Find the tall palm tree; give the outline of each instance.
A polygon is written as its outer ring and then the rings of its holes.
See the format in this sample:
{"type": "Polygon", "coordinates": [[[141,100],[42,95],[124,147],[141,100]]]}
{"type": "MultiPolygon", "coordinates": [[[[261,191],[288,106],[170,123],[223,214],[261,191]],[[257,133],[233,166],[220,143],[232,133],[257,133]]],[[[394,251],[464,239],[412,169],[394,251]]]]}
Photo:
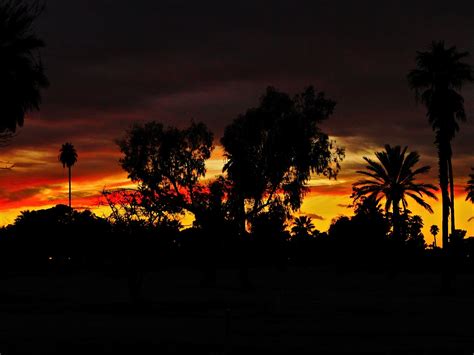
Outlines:
{"type": "Polygon", "coordinates": [[[47,87],[49,83],[44,73],[43,66],[39,57],[39,49],[44,46],[44,42],[33,32],[32,25],[41,12],[42,8],[37,1],[12,0],[0,1],[0,125],[0,139],[2,144],[15,133],[17,126],[22,126],[26,112],[38,109],[41,101],[40,89],[47,87]]]}
{"type": "Polygon", "coordinates": [[[416,62],[417,67],[408,74],[409,85],[415,92],[417,100],[421,101],[427,108],[427,114],[429,121],[435,133],[435,142],[438,151],[439,173],[439,180],[442,197],[442,232],[443,248],[448,247],[448,220],[451,212],[451,232],[455,232],[454,195],[454,178],[452,164],[452,153],[451,142],[459,128],[459,122],[465,121],[464,101],[459,92],[466,83],[474,80],[471,66],[461,60],[470,54],[466,52],[459,52],[455,46],[447,48],[442,40],[438,42],[433,42],[428,52],[417,52],[416,62]]]}
{"type": "Polygon", "coordinates": [[[366,177],[353,184],[353,192],[352,196],[356,202],[364,197],[372,199],[377,203],[385,198],[385,212],[392,210],[392,218],[393,234],[397,240],[401,239],[400,226],[400,203],[405,211],[408,205],[407,197],[411,198],[421,206],[431,213],[433,212],[431,206],[423,200],[424,195],[436,199],[434,192],[438,189],[432,184],[418,183],[416,180],[419,174],[426,174],[430,169],[429,165],[414,169],[420,158],[418,152],[413,152],[407,153],[407,146],[403,149],[399,146],[392,147],[389,145],[385,145],[385,151],[375,152],[378,162],[366,157],[363,158],[367,163],[366,170],[356,172],[366,177]]]}
{"type": "Polygon", "coordinates": [[[437,247],[436,237],[439,232],[439,227],[436,225],[432,225],[430,228],[430,232],[433,236],[434,240],[433,245],[435,247],[437,247]]]}
{"type": "Polygon", "coordinates": [[[312,235],[314,231],[315,227],[313,223],[311,218],[307,216],[302,216],[295,218],[294,223],[294,224],[291,230],[294,236],[297,237],[308,237],[312,235]]]}
{"type": "Polygon", "coordinates": [[[62,145],[58,159],[62,164],[64,169],[66,166],[68,169],[69,191],[69,206],[71,209],[71,169],[72,167],[77,161],[78,156],[74,146],[70,143],[67,142],[62,145]]]}

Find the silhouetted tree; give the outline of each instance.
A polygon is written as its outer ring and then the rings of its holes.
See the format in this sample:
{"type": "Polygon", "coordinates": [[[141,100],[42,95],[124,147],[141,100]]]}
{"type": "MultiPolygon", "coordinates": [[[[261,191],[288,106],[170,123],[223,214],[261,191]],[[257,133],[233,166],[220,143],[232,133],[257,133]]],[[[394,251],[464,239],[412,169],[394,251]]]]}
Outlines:
{"type": "Polygon", "coordinates": [[[431,43],[429,51],[417,53],[416,61],[417,67],[408,74],[408,79],[410,87],[415,90],[416,98],[426,105],[428,118],[436,136],[435,141],[438,151],[439,173],[439,179],[442,197],[442,230],[443,248],[448,247],[448,217],[451,209],[451,230],[455,231],[454,200],[454,179],[452,165],[452,151],[451,142],[459,128],[458,122],[465,121],[464,98],[458,93],[465,83],[473,81],[473,76],[471,66],[461,60],[468,56],[469,52],[459,52],[455,46],[446,48],[443,41],[431,43]],[[448,182],[450,186],[450,192],[448,192],[448,182]]]}
{"type": "Polygon", "coordinates": [[[402,236],[409,251],[419,254],[425,250],[426,246],[422,229],[424,225],[421,217],[417,215],[411,215],[410,211],[406,210],[402,217],[402,236]]]}
{"type": "Polygon", "coordinates": [[[9,232],[13,236],[16,246],[16,255],[22,263],[31,264],[45,264],[47,257],[52,257],[51,262],[84,263],[98,262],[103,264],[105,257],[113,247],[108,239],[110,227],[106,220],[98,217],[88,210],[82,211],[76,211],[65,205],[58,205],[48,209],[29,211],[22,211],[9,228],[9,232]]]}
{"type": "MultiPolygon", "coordinates": [[[[191,123],[190,127],[183,129],[172,127],[165,128],[161,123],[153,121],[143,125],[135,124],[126,132],[125,137],[117,141],[123,156],[120,160],[120,164],[132,181],[138,184],[136,192],[126,192],[125,206],[121,201],[118,205],[134,222],[130,227],[137,223],[143,216],[158,220],[167,220],[185,211],[196,214],[199,208],[196,194],[203,188],[199,183],[199,178],[204,176],[206,171],[205,162],[210,156],[213,149],[213,135],[203,123],[191,123]]],[[[139,299],[142,280],[141,259],[141,252],[137,244],[137,238],[133,238],[132,229],[128,228],[131,242],[129,288],[132,301],[136,303],[139,299]]],[[[150,219],[145,223],[154,224],[150,219]]]]}
{"type": "Polygon", "coordinates": [[[207,286],[211,286],[215,285],[217,278],[216,274],[219,258],[226,259],[226,262],[233,262],[232,258],[236,244],[236,231],[235,224],[230,215],[230,211],[227,197],[230,190],[229,182],[221,176],[210,182],[202,189],[195,194],[195,203],[197,207],[195,211],[195,220],[193,225],[200,240],[199,250],[193,252],[199,254],[200,263],[204,268],[204,273],[203,285],[207,286]]]}
{"type": "Polygon", "coordinates": [[[286,210],[281,204],[275,204],[270,207],[268,211],[261,211],[251,219],[251,231],[256,252],[255,259],[257,261],[269,261],[274,263],[278,268],[283,269],[286,265],[287,258],[285,245],[290,236],[286,230],[287,226],[286,222],[288,217],[286,210]]]}
{"type": "MultiPolygon", "coordinates": [[[[344,150],[335,146],[333,141],[319,128],[319,124],[326,120],[334,110],[335,102],[326,98],[324,93],[318,93],[311,87],[292,98],[287,94],[269,87],[261,99],[258,107],[252,108],[238,117],[227,127],[221,140],[227,161],[223,169],[233,186],[230,196],[233,217],[237,224],[241,239],[246,240],[246,223],[252,221],[255,216],[270,209],[283,207],[286,211],[299,210],[304,195],[307,190],[306,185],[312,174],[319,174],[335,179],[340,168],[339,163],[344,158],[344,150]]],[[[241,268],[241,277],[244,287],[247,283],[247,269],[241,268]]],[[[245,257],[243,252],[243,263],[245,257]]]]}
{"type": "Polygon", "coordinates": [[[72,197],[71,182],[71,173],[72,167],[77,161],[78,156],[74,146],[70,143],[67,142],[62,145],[58,159],[63,166],[63,168],[67,167],[68,169],[69,196],[69,207],[71,208],[72,197]]]}
{"type": "Polygon", "coordinates": [[[39,49],[43,47],[44,43],[34,32],[32,27],[34,22],[43,10],[38,1],[8,0],[0,2],[0,111],[0,142],[5,143],[16,131],[17,126],[22,126],[26,112],[38,109],[41,101],[40,91],[48,86],[48,81],[44,73],[43,66],[39,57],[39,49]]]}
{"type": "Polygon", "coordinates": [[[291,230],[293,234],[292,237],[295,238],[301,238],[305,239],[312,236],[313,232],[314,232],[315,226],[312,222],[311,218],[307,216],[301,216],[294,219],[294,224],[291,230]]]}
{"type": "MultiPolygon", "coordinates": [[[[469,175],[470,179],[468,180],[467,185],[465,189],[466,193],[467,193],[466,197],[466,201],[470,201],[470,202],[474,203],[474,173],[470,174],[469,175]]],[[[474,171],[474,168],[472,168],[470,169],[474,171]]]]}
{"type": "Polygon", "coordinates": [[[158,198],[147,189],[140,188],[136,189],[128,188],[110,189],[104,189],[102,193],[101,205],[109,207],[110,213],[107,218],[117,229],[124,230],[128,228],[135,228],[142,229],[178,223],[181,216],[180,209],[176,207],[174,210],[170,210],[169,202],[166,197],[158,198]]]}
{"type": "Polygon", "coordinates": [[[407,147],[402,150],[400,146],[391,147],[390,145],[385,145],[385,151],[375,152],[378,162],[366,157],[363,158],[368,164],[365,170],[356,172],[367,177],[353,184],[353,192],[352,197],[356,201],[363,197],[367,197],[374,200],[378,203],[381,199],[385,199],[385,212],[392,210],[392,220],[393,232],[395,239],[401,241],[400,224],[400,203],[405,211],[408,204],[407,197],[410,197],[429,212],[433,212],[429,204],[423,200],[423,195],[436,199],[436,195],[432,192],[438,189],[431,184],[419,183],[416,180],[420,174],[425,174],[430,170],[430,166],[424,166],[420,168],[415,168],[420,158],[419,154],[415,152],[406,153],[407,147]]]}
{"type": "Polygon", "coordinates": [[[289,244],[291,262],[305,265],[326,262],[331,259],[329,247],[330,247],[326,232],[322,233],[316,229],[311,218],[307,216],[301,216],[294,219],[291,231],[292,234],[288,244],[289,244]]]}
{"type": "Polygon", "coordinates": [[[237,118],[227,127],[221,140],[227,160],[224,169],[233,185],[233,190],[230,196],[233,202],[235,219],[239,222],[241,234],[245,234],[246,221],[261,212],[277,204],[289,210],[299,210],[307,185],[312,173],[335,178],[340,168],[339,163],[344,155],[343,149],[336,147],[326,134],[319,128],[319,124],[327,119],[334,110],[335,102],[326,98],[324,93],[318,93],[311,87],[293,98],[286,94],[269,87],[256,108],[252,108],[237,118]]]}
{"type": "MultiPolygon", "coordinates": [[[[468,252],[468,247],[465,241],[465,237],[467,233],[467,230],[456,229],[450,236],[450,249],[452,260],[450,267],[457,268],[461,265],[467,256],[468,252]]],[[[455,274],[452,276],[453,278],[455,274]]]]}
{"type": "Polygon", "coordinates": [[[433,236],[434,240],[433,243],[433,247],[436,248],[437,246],[436,237],[439,232],[439,227],[436,225],[432,225],[430,228],[430,232],[433,236]]]}
{"type": "Polygon", "coordinates": [[[194,214],[198,208],[195,198],[196,193],[203,187],[199,185],[199,178],[204,176],[206,171],[205,162],[210,156],[213,149],[213,135],[203,123],[196,123],[192,122],[190,127],[181,130],[173,127],[166,128],[160,123],[153,121],[141,125],[137,124],[130,128],[123,139],[116,141],[124,155],[120,160],[121,167],[128,173],[128,177],[134,182],[138,183],[138,189],[145,198],[140,202],[145,204],[146,208],[152,209],[155,203],[163,213],[178,213],[185,210],[194,214]]]}
{"type": "Polygon", "coordinates": [[[335,241],[336,249],[334,250],[335,258],[343,262],[351,262],[362,263],[371,262],[376,259],[381,260],[385,259],[385,254],[388,234],[390,229],[390,224],[379,204],[378,201],[371,197],[362,197],[355,203],[355,215],[352,217],[341,216],[333,220],[328,232],[330,240],[335,241]]]}

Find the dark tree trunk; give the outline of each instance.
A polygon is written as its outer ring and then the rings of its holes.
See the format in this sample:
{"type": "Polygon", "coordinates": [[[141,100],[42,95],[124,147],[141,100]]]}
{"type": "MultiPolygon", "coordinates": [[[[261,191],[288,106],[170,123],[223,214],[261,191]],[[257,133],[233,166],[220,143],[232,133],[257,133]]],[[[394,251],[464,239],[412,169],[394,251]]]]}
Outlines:
{"type": "Polygon", "coordinates": [[[449,242],[449,229],[448,227],[449,219],[450,203],[448,189],[448,163],[445,152],[443,151],[443,147],[439,147],[439,172],[440,186],[442,198],[442,235],[443,249],[447,250],[449,242]]]}
{"type": "Polygon", "coordinates": [[[454,198],[454,180],[452,164],[451,153],[448,158],[449,179],[450,189],[450,199],[451,219],[451,234],[452,234],[456,231],[455,224],[455,219],[454,198]]]}
{"type": "Polygon", "coordinates": [[[246,228],[245,200],[243,197],[241,197],[238,204],[237,209],[238,221],[238,229],[240,248],[240,262],[239,273],[241,285],[242,289],[248,289],[252,288],[249,275],[249,268],[250,248],[246,228]]]}
{"type": "Polygon", "coordinates": [[[399,245],[402,243],[402,239],[400,227],[400,216],[399,203],[398,199],[396,202],[394,199],[393,204],[393,215],[392,219],[393,225],[393,230],[394,238],[397,244],[399,245]]]}
{"type": "Polygon", "coordinates": [[[68,172],[69,188],[69,205],[70,209],[72,207],[71,202],[71,166],[68,167],[68,172]]]}

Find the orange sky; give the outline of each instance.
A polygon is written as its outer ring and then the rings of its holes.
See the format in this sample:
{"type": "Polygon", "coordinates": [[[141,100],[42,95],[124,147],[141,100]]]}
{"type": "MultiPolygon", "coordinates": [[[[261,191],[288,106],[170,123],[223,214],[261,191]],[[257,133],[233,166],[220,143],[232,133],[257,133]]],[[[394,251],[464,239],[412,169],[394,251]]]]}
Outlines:
{"type": "MultiPolygon", "coordinates": [[[[0,167],[15,163],[13,170],[0,170],[0,225],[11,223],[20,210],[43,208],[67,202],[67,172],[57,161],[58,150],[64,142],[72,142],[80,155],[73,172],[73,203],[75,207],[88,207],[100,214],[98,207],[99,195],[104,188],[130,184],[118,163],[120,153],[114,141],[133,123],[155,120],[181,128],[187,126],[191,119],[204,122],[213,131],[218,142],[226,126],[240,114],[256,104],[268,85],[294,96],[310,84],[338,103],[333,113],[321,128],[344,146],[347,154],[338,181],[329,181],[315,177],[310,181],[311,189],[304,202],[301,212],[313,215],[318,229],[325,231],[335,216],[352,213],[347,207],[356,170],[363,167],[363,156],[370,157],[385,144],[405,146],[420,153],[423,165],[431,165],[432,170],[424,181],[437,184],[437,162],[433,131],[427,121],[425,107],[417,104],[405,76],[414,68],[417,51],[425,50],[432,40],[442,40],[472,54],[467,61],[473,63],[474,1],[460,1],[451,7],[441,0],[382,2],[333,1],[277,2],[271,6],[263,6],[254,1],[204,3],[191,1],[179,7],[176,2],[144,1],[115,0],[112,12],[108,1],[52,0],[34,26],[46,45],[40,52],[51,86],[44,91],[40,112],[26,118],[25,125],[9,146],[0,148],[0,167]]],[[[473,226],[467,220],[474,212],[473,207],[464,201],[463,188],[474,165],[474,84],[463,89],[467,119],[453,142],[455,176],[457,185],[456,214],[458,227],[474,234],[473,226]]],[[[440,202],[433,201],[434,214],[430,215],[411,204],[409,209],[422,215],[425,223],[425,238],[430,243],[432,238],[428,231],[431,224],[440,225],[440,202]]],[[[209,177],[219,173],[223,163],[221,152],[217,150],[208,163],[209,177]]]]}
{"type": "MultiPolygon", "coordinates": [[[[3,189],[0,199],[0,223],[4,225],[12,222],[21,210],[47,208],[60,203],[67,204],[68,196],[67,172],[57,160],[57,146],[41,150],[23,149],[11,150],[10,155],[2,158],[15,164],[12,170],[0,170],[0,183],[3,189]]],[[[309,183],[310,191],[306,196],[300,213],[311,216],[318,230],[327,231],[332,219],[340,215],[352,215],[352,209],[345,207],[350,204],[351,185],[357,178],[355,170],[364,167],[362,156],[371,156],[378,147],[367,145],[362,149],[356,150],[352,142],[336,137],[338,144],[352,148],[347,150],[345,159],[342,165],[342,170],[337,180],[329,180],[315,175],[309,183]]],[[[73,206],[77,208],[88,208],[100,215],[107,214],[107,208],[99,206],[100,193],[103,189],[132,185],[117,163],[120,155],[117,147],[114,151],[114,145],[106,141],[103,151],[82,154],[80,141],[77,146],[79,158],[73,169],[73,206]]],[[[468,236],[472,233],[474,222],[468,222],[469,217],[474,215],[474,206],[464,201],[463,185],[465,181],[462,176],[458,180],[456,206],[457,227],[468,230],[468,236]]],[[[431,244],[432,238],[428,228],[433,224],[440,226],[440,201],[430,201],[435,213],[431,215],[412,202],[409,207],[413,212],[422,216],[425,224],[424,232],[426,241],[431,244]]],[[[207,179],[220,174],[224,161],[221,147],[217,146],[207,164],[207,179]]],[[[425,179],[436,184],[436,170],[425,179]]]]}

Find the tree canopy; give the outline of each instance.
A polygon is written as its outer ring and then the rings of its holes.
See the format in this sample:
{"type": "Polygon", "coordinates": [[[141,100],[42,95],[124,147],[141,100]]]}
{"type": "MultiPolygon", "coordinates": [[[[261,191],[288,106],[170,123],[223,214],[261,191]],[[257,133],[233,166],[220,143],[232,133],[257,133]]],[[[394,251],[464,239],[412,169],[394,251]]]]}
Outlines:
{"type": "Polygon", "coordinates": [[[153,121],[142,125],[136,124],[127,131],[125,137],[117,141],[123,156],[120,160],[121,167],[128,173],[128,177],[134,182],[138,183],[138,189],[141,194],[140,203],[147,203],[149,207],[155,204],[159,204],[161,211],[175,213],[185,210],[195,214],[197,208],[195,196],[200,187],[197,181],[206,174],[205,162],[210,156],[213,149],[213,135],[203,123],[192,122],[188,128],[182,129],[171,127],[165,127],[160,123],[153,121]]]}
{"type": "Polygon", "coordinates": [[[319,174],[332,178],[336,177],[340,168],[339,162],[344,158],[344,149],[337,147],[327,134],[320,129],[319,124],[326,120],[333,112],[336,103],[328,98],[321,92],[317,93],[312,86],[292,98],[270,86],[261,99],[259,106],[250,109],[238,117],[227,127],[221,140],[227,160],[224,169],[233,185],[233,198],[237,203],[241,217],[246,205],[250,206],[249,214],[254,216],[259,212],[275,204],[279,204],[290,210],[299,210],[303,197],[307,190],[306,185],[312,174],[319,174]]]}

